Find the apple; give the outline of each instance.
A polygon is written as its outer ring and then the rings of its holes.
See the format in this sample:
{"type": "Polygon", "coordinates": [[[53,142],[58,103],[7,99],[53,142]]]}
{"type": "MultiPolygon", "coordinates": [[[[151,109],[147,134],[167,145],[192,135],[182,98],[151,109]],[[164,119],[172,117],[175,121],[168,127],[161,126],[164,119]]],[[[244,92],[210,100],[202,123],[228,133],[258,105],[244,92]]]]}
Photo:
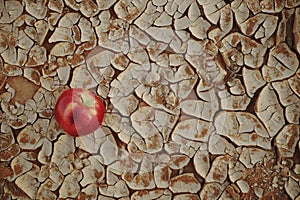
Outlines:
{"type": "Polygon", "coordinates": [[[100,127],[103,120],[104,115],[105,111],[105,107],[101,99],[92,92],[86,89],[78,88],[73,88],[65,91],[60,95],[55,106],[54,112],[54,116],[57,122],[66,133],[70,135],[75,137],[88,135],[100,127]]]}

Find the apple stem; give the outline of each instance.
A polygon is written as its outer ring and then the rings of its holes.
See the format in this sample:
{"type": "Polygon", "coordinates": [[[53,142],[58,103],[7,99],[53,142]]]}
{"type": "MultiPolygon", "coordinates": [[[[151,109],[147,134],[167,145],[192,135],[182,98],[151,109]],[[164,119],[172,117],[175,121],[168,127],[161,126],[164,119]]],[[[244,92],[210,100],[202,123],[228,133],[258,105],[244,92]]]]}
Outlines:
{"type": "Polygon", "coordinates": [[[82,103],[84,103],[84,99],[83,99],[82,95],[79,95],[81,102],[82,103]]]}

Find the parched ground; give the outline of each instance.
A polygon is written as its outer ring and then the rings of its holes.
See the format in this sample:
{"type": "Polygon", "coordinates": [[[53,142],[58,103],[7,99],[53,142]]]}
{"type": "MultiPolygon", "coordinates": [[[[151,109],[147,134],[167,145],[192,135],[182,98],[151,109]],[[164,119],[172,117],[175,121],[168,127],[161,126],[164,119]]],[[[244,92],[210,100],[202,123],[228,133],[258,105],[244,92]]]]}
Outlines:
{"type": "Polygon", "coordinates": [[[6,200],[13,199],[92,199],[107,200],[120,199],[124,200],[153,199],[167,200],[260,199],[300,199],[300,144],[299,140],[300,100],[300,0],[294,0],[139,0],[22,0],[0,0],[0,199],[6,200]],[[102,127],[89,136],[74,138],[66,135],[53,118],[53,108],[58,97],[66,89],[75,87],[86,88],[94,92],[104,100],[107,109],[102,127]]]}

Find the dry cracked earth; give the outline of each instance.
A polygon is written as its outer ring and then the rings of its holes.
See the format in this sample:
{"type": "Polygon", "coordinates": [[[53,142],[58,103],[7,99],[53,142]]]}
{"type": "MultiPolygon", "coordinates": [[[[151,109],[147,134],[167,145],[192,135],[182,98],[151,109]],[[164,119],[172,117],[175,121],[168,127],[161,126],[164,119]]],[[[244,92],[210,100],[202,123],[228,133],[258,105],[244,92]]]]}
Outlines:
{"type": "Polygon", "coordinates": [[[294,0],[131,0],[0,0],[0,176],[0,199],[6,200],[13,199],[55,199],[142,200],[158,199],[162,200],[265,199],[300,199],[300,154],[299,129],[300,107],[300,0],[294,0]],[[64,90],[75,87],[86,88],[94,92],[104,100],[107,109],[102,127],[89,136],[74,138],[66,135],[53,118],[53,108],[58,97],[64,90]]]}

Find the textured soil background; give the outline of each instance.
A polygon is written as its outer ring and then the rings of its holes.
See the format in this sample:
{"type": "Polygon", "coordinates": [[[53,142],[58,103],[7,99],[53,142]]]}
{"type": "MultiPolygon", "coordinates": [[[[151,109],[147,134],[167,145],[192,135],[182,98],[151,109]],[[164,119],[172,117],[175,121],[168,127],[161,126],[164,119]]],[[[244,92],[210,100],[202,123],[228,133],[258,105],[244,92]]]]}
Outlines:
{"type": "Polygon", "coordinates": [[[105,0],[0,0],[0,199],[97,199],[101,200],[118,199],[158,199],[162,200],[215,199],[300,199],[300,153],[299,130],[300,108],[300,0],[294,0],[155,0],[149,1],[105,0]],[[102,127],[89,136],[74,138],[66,135],[53,118],[53,108],[58,97],[66,88],[88,88],[104,100],[107,109],[102,127]]]}

